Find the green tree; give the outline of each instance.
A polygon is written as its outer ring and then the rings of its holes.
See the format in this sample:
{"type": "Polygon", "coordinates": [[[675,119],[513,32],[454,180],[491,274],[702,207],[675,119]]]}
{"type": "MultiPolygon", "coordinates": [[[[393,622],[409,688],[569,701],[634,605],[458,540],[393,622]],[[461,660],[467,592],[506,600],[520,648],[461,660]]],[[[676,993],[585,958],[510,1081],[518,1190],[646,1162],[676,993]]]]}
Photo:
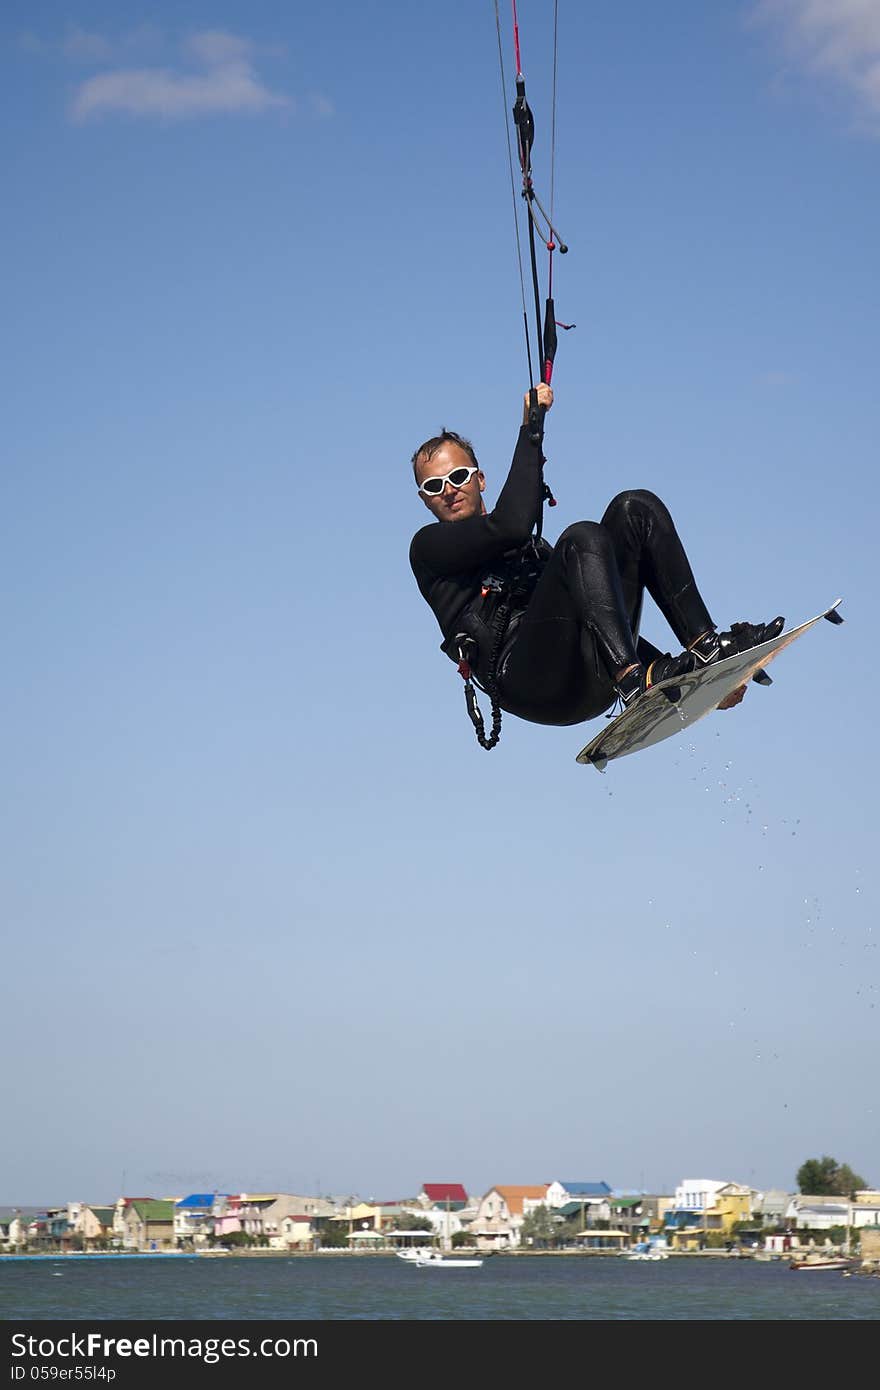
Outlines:
{"type": "Polygon", "coordinates": [[[802,1164],[797,1173],[796,1179],[799,1192],[814,1195],[830,1195],[832,1189],[831,1185],[837,1170],[838,1166],[834,1159],[828,1156],[824,1156],[820,1159],[809,1159],[802,1164]]]}
{"type": "Polygon", "coordinates": [[[819,1159],[808,1159],[798,1170],[796,1177],[799,1193],[820,1196],[851,1196],[856,1190],[868,1187],[866,1180],[854,1172],[848,1164],[841,1165],[832,1157],[826,1155],[819,1159]]]}
{"type": "Polygon", "coordinates": [[[869,1184],[863,1177],[855,1173],[847,1164],[843,1164],[838,1171],[837,1178],[837,1190],[839,1194],[851,1197],[858,1190],[868,1188],[869,1184]]]}
{"type": "Polygon", "coordinates": [[[251,1247],[254,1243],[253,1237],[244,1231],[239,1230],[225,1233],[217,1239],[217,1243],[221,1248],[232,1249],[243,1249],[251,1247]]]}
{"type": "Polygon", "coordinates": [[[397,1216],[394,1229],[398,1231],[404,1231],[427,1230],[431,1229],[431,1223],[426,1217],[408,1213],[402,1213],[397,1216]]]}
{"type": "Polygon", "coordinates": [[[536,1245],[545,1245],[556,1240],[557,1236],[557,1226],[549,1209],[544,1204],[535,1208],[525,1216],[521,1230],[521,1236],[524,1241],[530,1240],[536,1245]]]}
{"type": "Polygon", "coordinates": [[[564,1219],[557,1227],[557,1236],[559,1241],[564,1244],[572,1241],[582,1234],[583,1228],[582,1214],[579,1212],[564,1219]]]}
{"type": "Polygon", "coordinates": [[[328,1219],[317,1222],[317,1235],[321,1246],[328,1248],[348,1248],[351,1243],[348,1239],[348,1221],[343,1219],[328,1219]]]}

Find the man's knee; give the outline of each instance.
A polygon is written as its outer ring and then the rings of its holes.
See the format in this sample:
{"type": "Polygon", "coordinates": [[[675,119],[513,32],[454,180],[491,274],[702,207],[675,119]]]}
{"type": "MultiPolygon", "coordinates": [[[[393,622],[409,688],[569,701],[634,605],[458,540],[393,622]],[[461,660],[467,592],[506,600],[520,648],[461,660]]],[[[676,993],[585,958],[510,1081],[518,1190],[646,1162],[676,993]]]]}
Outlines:
{"type": "Polygon", "coordinates": [[[668,509],[656,494],[646,489],[630,489],[620,493],[611,500],[603,517],[603,526],[635,516],[648,516],[665,520],[669,519],[668,509]]]}
{"type": "Polygon", "coordinates": [[[607,511],[616,510],[625,510],[633,506],[663,507],[664,505],[657,495],[646,489],[628,489],[617,494],[608,505],[607,511]]]}
{"type": "Polygon", "coordinates": [[[603,548],[607,543],[607,536],[601,524],[590,521],[579,521],[568,526],[561,534],[557,544],[580,550],[594,550],[603,548]]]}
{"type": "Polygon", "coordinates": [[[597,564],[604,569],[614,565],[614,545],[611,531],[602,524],[591,521],[580,521],[570,525],[561,534],[555,548],[565,565],[573,564],[578,570],[585,565],[592,566],[597,564]]]}

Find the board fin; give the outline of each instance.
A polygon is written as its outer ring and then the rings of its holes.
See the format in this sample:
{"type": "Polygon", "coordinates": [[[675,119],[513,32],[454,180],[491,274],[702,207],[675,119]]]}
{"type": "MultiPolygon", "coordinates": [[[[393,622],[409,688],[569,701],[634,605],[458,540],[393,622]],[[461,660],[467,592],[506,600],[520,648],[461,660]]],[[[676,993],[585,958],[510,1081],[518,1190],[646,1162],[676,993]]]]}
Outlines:
{"type": "Polygon", "coordinates": [[[830,609],[823,615],[825,619],[834,624],[837,625],[843,624],[845,620],[835,608],[830,609]]]}

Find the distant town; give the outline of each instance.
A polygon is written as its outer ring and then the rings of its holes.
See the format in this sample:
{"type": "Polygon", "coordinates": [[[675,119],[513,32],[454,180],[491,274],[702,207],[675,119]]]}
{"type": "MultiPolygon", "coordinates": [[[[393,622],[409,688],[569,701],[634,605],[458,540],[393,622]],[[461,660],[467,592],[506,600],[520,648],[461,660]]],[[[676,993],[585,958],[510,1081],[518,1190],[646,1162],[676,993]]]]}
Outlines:
{"type": "Polygon", "coordinates": [[[735,1182],[684,1179],[671,1195],[616,1191],[604,1181],[557,1181],[534,1185],[496,1185],[478,1197],[456,1182],[426,1182],[414,1196],[384,1201],[278,1193],[201,1193],[120,1196],[104,1205],[75,1201],[46,1209],[0,1207],[0,1250],[6,1256],[47,1253],[366,1253],[429,1245],[447,1251],[470,1249],[494,1254],[561,1251],[598,1253],[715,1251],[771,1258],[799,1250],[832,1249],[880,1263],[880,1190],[861,1189],[847,1197],[759,1190],[735,1182]]]}

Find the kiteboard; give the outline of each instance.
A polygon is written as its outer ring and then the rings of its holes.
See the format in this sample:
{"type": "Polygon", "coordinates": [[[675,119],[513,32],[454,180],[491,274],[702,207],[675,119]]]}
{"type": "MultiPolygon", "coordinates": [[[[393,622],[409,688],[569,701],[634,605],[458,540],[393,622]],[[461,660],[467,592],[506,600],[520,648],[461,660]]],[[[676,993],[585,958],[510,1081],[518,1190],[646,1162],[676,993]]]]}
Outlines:
{"type": "Polygon", "coordinates": [[[823,618],[840,625],[844,620],[837,611],[842,599],[837,599],[828,609],[807,621],[741,654],[729,657],[685,675],[659,682],[611,721],[577,754],[576,762],[604,771],[609,761],[637,752],[678,734],[718,707],[720,703],[751,679],[765,685],[772,682],[763,670],[778,654],[802,636],[823,618]],[[677,688],[682,693],[674,704],[665,692],[677,688]]]}

